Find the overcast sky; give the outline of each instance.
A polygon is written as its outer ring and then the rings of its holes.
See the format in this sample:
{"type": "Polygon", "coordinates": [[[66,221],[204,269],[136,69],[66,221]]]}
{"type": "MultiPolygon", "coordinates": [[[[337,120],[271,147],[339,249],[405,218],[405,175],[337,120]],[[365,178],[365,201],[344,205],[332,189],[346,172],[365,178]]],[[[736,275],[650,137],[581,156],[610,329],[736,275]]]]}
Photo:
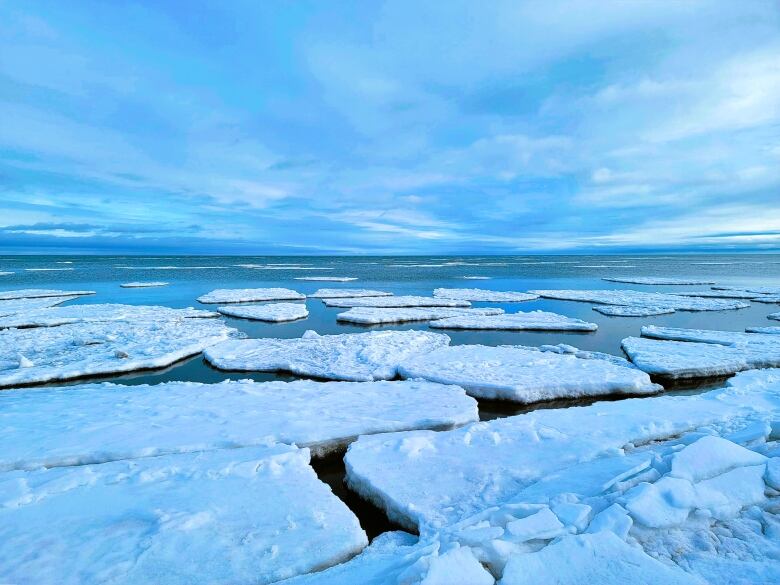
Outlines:
{"type": "Polygon", "coordinates": [[[0,1],[0,252],[359,253],[544,253],[655,250],[766,251],[780,249],[780,4],[774,0],[442,2],[247,1],[247,2],[0,1]]]}

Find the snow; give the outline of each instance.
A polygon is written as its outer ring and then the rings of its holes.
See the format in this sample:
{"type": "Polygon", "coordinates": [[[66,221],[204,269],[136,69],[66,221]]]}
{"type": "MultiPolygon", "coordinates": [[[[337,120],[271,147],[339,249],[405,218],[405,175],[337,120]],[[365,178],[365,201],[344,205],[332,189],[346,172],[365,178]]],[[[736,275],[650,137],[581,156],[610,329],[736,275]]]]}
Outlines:
{"type": "Polygon", "coordinates": [[[646,374],[634,368],[586,354],[578,358],[576,354],[545,351],[525,346],[505,346],[460,345],[439,348],[429,353],[416,356],[401,361],[398,371],[403,378],[421,378],[436,382],[460,385],[471,395],[481,398],[511,400],[523,403],[529,403],[552,399],[615,394],[648,394],[660,391],[661,387],[652,383],[646,374]]]}
{"type": "Polygon", "coordinates": [[[340,289],[322,288],[307,296],[312,298],[331,299],[369,297],[380,297],[393,296],[393,293],[384,291],[366,289],[346,288],[340,289]]]}
{"type": "Polygon", "coordinates": [[[667,307],[641,306],[622,306],[603,305],[593,307],[593,310],[605,315],[612,316],[637,317],[642,317],[665,314],[675,313],[675,309],[667,307]]]}
{"type": "Polygon", "coordinates": [[[308,463],[309,451],[282,444],[202,453],[181,454],[84,466],[0,473],[0,540],[0,581],[12,583],[59,583],[63,585],[86,583],[158,584],[175,583],[269,583],[344,561],[360,551],[368,541],[355,516],[316,475],[308,463]]]}
{"type": "Polygon", "coordinates": [[[0,300],[0,317],[4,317],[10,315],[21,312],[44,308],[53,307],[62,303],[80,298],[76,296],[62,296],[60,297],[23,298],[8,300],[0,300]]]}
{"type": "Polygon", "coordinates": [[[311,281],[318,281],[341,282],[346,282],[358,280],[358,277],[343,277],[308,276],[304,277],[295,277],[294,280],[311,281]]]}
{"type": "Polygon", "coordinates": [[[0,387],[71,379],[85,376],[128,372],[143,369],[164,367],[182,359],[199,353],[209,346],[225,340],[238,333],[217,319],[166,318],[162,319],[134,320],[80,321],[53,327],[0,330],[0,387]]]}
{"type": "Polygon", "coordinates": [[[654,277],[604,277],[602,280],[613,282],[646,285],[699,285],[714,284],[714,281],[697,279],[684,279],[676,278],[654,277]]]}
{"type": "Polygon", "coordinates": [[[376,307],[385,308],[408,307],[469,307],[471,303],[467,301],[448,299],[427,297],[408,295],[402,296],[392,296],[361,298],[324,299],[325,304],[330,307],[350,308],[353,307],[376,307]]]}
{"type": "Polygon", "coordinates": [[[559,331],[594,331],[598,328],[596,324],[554,313],[539,310],[528,312],[520,312],[509,314],[503,314],[486,317],[467,315],[458,316],[435,321],[430,325],[434,328],[461,329],[508,330],[536,330],[559,331]]]}
{"type": "Polygon", "coordinates": [[[471,288],[438,288],[433,291],[433,296],[437,298],[455,299],[476,302],[517,302],[538,299],[540,295],[520,292],[505,292],[471,288]]]}
{"type": "Polygon", "coordinates": [[[94,291],[72,291],[49,289],[23,289],[21,290],[17,290],[0,292],[0,300],[8,300],[28,298],[62,297],[69,296],[83,296],[96,294],[94,291]]]}
{"type": "Polygon", "coordinates": [[[497,308],[456,308],[440,307],[418,308],[388,308],[356,307],[337,315],[337,321],[368,325],[422,321],[430,321],[459,316],[484,316],[503,314],[503,309],[497,308]]]}
{"type": "Polygon", "coordinates": [[[369,381],[395,378],[399,362],[411,357],[428,353],[435,349],[449,344],[449,336],[423,331],[381,331],[352,334],[326,335],[321,336],[312,331],[307,331],[302,338],[286,339],[265,338],[261,339],[233,340],[211,347],[204,354],[207,361],[219,369],[250,371],[288,371],[294,374],[329,379],[352,381],[369,381]]]}
{"type": "Polygon", "coordinates": [[[478,420],[477,403],[460,388],[422,381],[336,382],[318,382],[310,380],[259,383],[246,380],[213,384],[171,382],[157,385],[127,386],[104,383],[55,388],[20,389],[0,392],[0,441],[4,445],[0,458],[0,471],[71,465],[80,465],[177,453],[252,446],[271,441],[309,447],[318,456],[341,449],[359,435],[415,429],[448,429],[478,420]]]}
{"type": "Polygon", "coordinates": [[[275,322],[280,322],[291,321],[306,318],[309,314],[305,304],[301,303],[271,303],[263,305],[250,305],[228,306],[218,307],[218,311],[223,314],[229,316],[247,319],[275,322]]]}
{"type": "Polygon", "coordinates": [[[170,283],[159,281],[148,281],[144,282],[131,282],[120,284],[120,287],[125,288],[138,288],[161,287],[166,286],[170,283]]]}
{"type": "Polygon", "coordinates": [[[649,307],[671,309],[682,311],[707,311],[740,309],[748,307],[749,303],[737,300],[713,299],[694,297],[685,297],[674,294],[628,290],[532,290],[531,293],[538,294],[543,297],[553,299],[595,303],[599,304],[645,308],[649,307]]]}
{"type": "Polygon", "coordinates": [[[305,296],[293,290],[284,288],[258,288],[254,289],[218,289],[200,297],[197,300],[202,303],[231,303],[254,302],[281,300],[304,300],[305,296]]]}

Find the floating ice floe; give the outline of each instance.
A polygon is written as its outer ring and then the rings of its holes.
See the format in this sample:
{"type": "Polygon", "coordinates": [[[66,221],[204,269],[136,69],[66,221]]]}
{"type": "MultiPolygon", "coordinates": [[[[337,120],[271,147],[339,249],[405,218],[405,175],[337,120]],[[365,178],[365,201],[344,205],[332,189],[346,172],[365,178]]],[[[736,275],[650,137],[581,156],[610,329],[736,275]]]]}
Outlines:
{"type": "Polygon", "coordinates": [[[364,325],[372,325],[424,321],[433,321],[452,317],[463,316],[481,317],[502,314],[504,309],[496,308],[458,308],[442,307],[406,308],[402,307],[395,308],[355,307],[337,315],[337,321],[346,322],[364,325]]]}
{"type": "Polygon", "coordinates": [[[249,305],[227,306],[219,307],[218,311],[224,315],[246,319],[273,322],[279,322],[292,321],[306,318],[309,314],[305,304],[301,303],[271,303],[262,305],[249,305]]]}
{"type": "Polygon", "coordinates": [[[712,290],[729,291],[743,291],[753,293],[769,295],[780,295],[780,286],[712,286],[712,290]]]}
{"type": "Polygon", "coordinates": [[[63,297],[68,296],[83,296],[95,294],[95,291],[72,291],[49,289],[24,289],[18,290],[0,292],[0,300],[10,300],[28,298],[63,297]]]}
{"type": "Polygon", "coordinates": [[[326,288],[322,288],[307,296],[312,298],[331,299],[353,298],[372,297],[380,297],[393,296],[393,293],[389,292],[368,289],[346,288],[340,289],[326,288]]]}
{"type": "Polygon", "coordinates": [[[679,311],[710,311],[739,309],[749,307],[749,303],[737,300],[717,299],[712,299],[696,297],[685,297],[673,294],[627,290],[534,290],[529,292],[551,299],[585,302],[608,305],[646,308],[651,307],[655,309],[661,308],[679,311]]]}
{"type": "Polygon", "coordinates": [[[710,298],[741,299],[752,300],[762,296],[759,294],[746,291],[733,291],[711,290],[707,290],[705,291],[690,291],[670,293],[678,296],[695,297],[710,298]]]}
{"type": "Polygon", "coordinates": [[[641,329],[642,338],[630,337],[623,340],[622,345],[623,349],[637,367],[651,374],[672,378],[684,378],[724,376],[748,369],[780,366],[780,337],[773,335],[724,331],[717,331],[647,326],[641,329]]]}
{"type": "MultiPolygon", "coordinates": [[[[601,479],[586,467],[570,472],[564,470],[573,465],[585,465],[600,457],[631,452],[634,447],[696,431],[739,433],[748,438],[763,439],[769,434],[780,408],[780,371],[773,370],[764,376],[739,376],[725,388],[691,396],[665,396],[596,403],[590,406],[536,411],[526,414],[474,424],[444,432],[414,431],[362,437],[351,445],[345,458],[348,485],[386,511],[390,518],[409,528],[427,533],[445,527],[477,513],[490,513],[490,508],[517,497],[539,480],[551,481],[554,474],[562,484],[560,493],[586,489],[592,485],[604,490],[646,469],[653,456],[626,459],[621,472],[612,466],[606,470],[612,474],[601,479]]],[[[525,492],[525,499],[530,502],[531,493],[525,492]]]]}
{"type": "Polygon", "coordinates": [[[126,386],[110,384],[81,385],[64,388],[19,389],[0,392],[0,440],[4,446],[0,458],[0,471],[46,467],[80,465],[177,453],[252,446],[273,441],[307,447],[320,456],[343,448],[359,435],[415,429],[449,429],[478,420],[477,403],[460,388],[423,381],[369,382],[322,382],[300,380],[292,382],[224,382],[217,384],[173,382],[151,386],[126,386]]]}
{"type": "Polygon", "coordinates": [[[210,583],[265,584],[347,560],[366,546],[367,538],[356,517],[309,466],[309,451],[285,445],[276,445],[156,457],[83,466],[0,473],[0,581],[12,583],[32,582],[69,584],[90,583],[210,583]]]}
{"type": "Polygon", "coordinates": [[[524,346],[503,346],[460,345],[443,347],[429,353],[403,360],[397,371],[405,378],[422,378],[430,381],[461,386],[471,395],[481,398],[509,400],[525,403],[556,399],[615,394],[649,394],[661,391],[662,387],[651,382],[647,374],[630,366],[626,361],[599,359],[600,355],[587,352],[580,354],[564,352],[554,346],[546,351],[524,346]]]}
{"type": "Polygon", "coordinates": [[[170,318],[161,320],[121,321],[112,320],[99,322],[82,321],[51,327],[0,330],[0,387],[64,380],[86,376],[120,373],[167,366],[179,360],[199,353],[208,346],[224,341],[237,334],[236,330],[228,327],[219,319],[170,318]]]}
{"type": "Polygon", "coordinates": [[[693,279],[667,278],[659,277],[604,277],[602,280],[613,282],[646,285],[699,285],[714,284],[714,281],[709,280],[693,279]]]}
{"type": "Polygon", "coordinates": [[[676,313],[675,309],[668,307],[637,306],[603,305],[592,307],[593,310],[605,315],[611,316],[640,317],[676,313]]]}
{"type": "Polygon", "coordinates": [[[768,319],[773,320],[780,320],[780,312],[776,312],[778,313],[772,313],[767,316],[768,319]]]}
{"type": "Polygon", "coordinates": [[[468,280],[487,280],[491,279],[491,277],[485,276],[463,276],[460,278],[468,280]]]}
{"type": "Polygon", "coordinates": [[[452,299],[437,298],[408,295],[401,296],[377,297],[362,298],[324,299],[326,306],[345,308],[358,307],[382,307],[386,308],[409,307],[468,307],[472,304],[467,301],[452,299]]]}
{"type": "Polygon", "coordinates": [[[256,264],[239,264],[234,266],[250,269],[259,270],[286,270],[293,271],[297,270],[320,271],[324,271],[333,270],[333,267],[317,267],[297,265],[275,264],[262,265],[256,264]]]}
{"type": "Polygon", "coordinates": [[[256,302],[280,300],[304,300],[306,296],[293,290],[284,288],[256,288],[254,289],[217,289],[197,298],[199,302],[208,304],[225,303],[233,303],[256,302]]]}
{"type": "Polygon", "coordinates": [[[305,277],[295,277],[294,280],[311,281],[316,281],[339,282],[348,282],[358,280],[358,277],[328,277],[309,276],[305,277]]]}
{"type": "Polygon", "coordinates": [[[636,268],[636,265],[616,264],[602,264],[600,265],[575,265],[574,268],[600,268],[598,269],[607,268],[636,268]]]}
{"type": "Polygon", "coordinates": [[[156,281],[148,281],[146,282],[131,282],[120,284],[120,287],[125,288],[140,288],[161,287],[166,286],[170,283],[166,282],[156,281]]]}
{"type": "Polygon", "coordinates": [[[10,271],[0,271],[0,276],[5,276],[14,274],[14,272],[10,271]]]}
{"type": "Polygon", "coordinates": [[[67,301],[74,300],[80,297],[76,296],[63,296],[59,297],[25,298],[6,300],[0,300],[0,318],[22,312],[51,307],[58,305],[67,301]]]}
{"type": "Polygon", "coordinates": [[[780,326],[768,326],[764,327],[750,327],[746,328],[746,332],[753,333],[776,334],[780,334],[780,326]]]}
{"type": "Polygon", "coordinates": [[[521,292],[506,292],[472,288],[468,289],[454,288],[438,288],[433,291],[433,296],[437,298],[455,299],[460,300],[476,302],[518,302],[538,299],[539,295],[521,292]]]}
{"type": "Polygon", "coordinates": [[[75,268],[66,268],[25,268],[24,271],[33,272],[48,272],[69,271],[73,271],[75,268]]]}
{"type": "Polygon", "coordinates": [[[554,313],[538,310],[536,311],[511,313],[484,317],[472,315],[465,315],[452,317],[435,321],[430,326],[435,328],[452,329],[493,330],[509,330],[574,331],[594,331],[598,328],[596,324],[554,313]]]}
{"type": "MultiPolygon", "coordinates": [[[[73,323],[95,323],[117,321],[133,322],[209,318],[219,317],[219,313],[191,308],[180,309],[158,306],[111,304],[86,304],[61,307],[48,307],[19,311],[11,315],[0,317],[0,329],[11,328],[53,327],[73,323]]],[[[45,300],[55,298],[59,297],[50,297],[45,300]]]]}
{"type": "Polygon", "coordinates": [[[765,303],[780,304],[780,295],[764,295],[752,298],[751,301],[765,303]]]}
{"type": "Polygon", "coordinates": [[[396,376],[399,362],[413,356],[428,353],[435,349],[449,344],[449,336],[423,331],[380,331],[354,334],[320,335],[313,331],[307,331],[301,338],[287,339],[264,338],[260,339],[232,340],[212,347],[204,354],[207,361],[219,369],[246,371],[288,371],[295,374],[319,378],[350,381],[367,381],[391,379],[396,376]]]}

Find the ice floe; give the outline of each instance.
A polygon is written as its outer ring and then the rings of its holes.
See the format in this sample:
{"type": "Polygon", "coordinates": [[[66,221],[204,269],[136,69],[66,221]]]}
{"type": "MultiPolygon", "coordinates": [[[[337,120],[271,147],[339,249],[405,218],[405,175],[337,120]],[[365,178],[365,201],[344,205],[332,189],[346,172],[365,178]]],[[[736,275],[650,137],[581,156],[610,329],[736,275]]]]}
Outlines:
{"type": "Polygon", "coordinates": [[[617,306],[639,307],[644,308],[650,307],[655,308],[673,309],[677,311],[710,311],[739,309],[751,306],[747,302],[736,300],[702,298],[698,297],[686,297],[674,294],[628,290],[533,290],[529,292],[551,299],[575,301],[617,306]]]}
{"type": "Polygon", "coordinates": [[[72,271],[75,269],[71,267],[66,268],[62,267],[60,268],[25,268],[24,271],[31,272],[53,272],[68,271],[72,271]]]}
{"type": "Polygon", "coordinates": [[[80,297],[76,296],[61,296],[57,297],[25,298],[6,300],[0,300],[0,318],[22,312],[51,307],[58,305],[67,301],[74,300],[80,297]]]}
{"type": "Polygon", "coordinates": [[[452,299],[437,298],[408,295],[401,296],[372,297],[366,298],[345,298],[323,299],[327,306],[344,308],[359,307],[382,307],[386,308],[409,307],[468,307],[472,304],[467,301],[452,299]]]}
{"type": "Polygon", "coordinates": [[[436,382],[461,386],[471,395],[482,398],[509,400],[526,403],[555,399],[616,394],[647,394],[659,392],[663,388],[651,382],[649,376],[617,357],[613,360],[599,359],[601,355],[585,352],[578,355],[576,348],[571,348],[575,353],[553,346],[545,350],[521,346],[505,346],[459,345],[440,348],[429,353],[403,360],[397,370],[405,378],[421,378],[436,382]]]}
{"type": "Polygon", "coordinates": [[[668,307],[640,306],[601,305],[593,307],[593,310],[605,315],[611,316],[640,317],[676,313],[675,309],[668,307]]]}
{"type": "Polygon", "coordinates": [[[348,282],[358,280],[358,277],[328,277],[309,276],[305,277],[295,277],[294,280],[311,281],[316,281],[339,282],[348,282]]]}
{"type": "Polygon", "coordinates": [[[262,305],[247,305],[227,306],[219,307],[218,311],[224,315],[246,319],[274,322],[279,322],[292,321],[306,318],[309,314],[305,304],[301,303],[271,303],[262,305]]]}
{"type": "Polygon", "coordinates": [[[435,328],[454,329],[489,330],[535,330],[558,331],[594,331],[598,328],[596,324],[554,313],[538,310],[536,311],[511,313],[491,316],[461,315],[435,321],[430,326],[435,328]]]}
{"type": "Polygon", "coordinates": [[[759,294],[746,291],[733,291],[711,290],[707,290],[705,291],[692,291],[669,293],[680,296],[695,297],[710,298],[743,299],[752,300],[762,296],[759,294]]]}
{"type": "Polygon", "coordinates": [[[423,381],[321,382],[306,380],[258,383],[246,380],[213,384],[173,382],[151,386],[126,386],[110,384],[77,385],[65,388],[43,388],[0,391],[0,440],[4,446],[0,458],[0,471],[97,463],[167,454],[251,446],[265,443],[271,440],[309,448],[319,456],[344,447],[359,435],[415,429],[448,429],[478,420],[477,403],[460,388],[423,381]]]}
{"type": "Polygon", "coordinates": [[[780,286],[712,286],[712,290],[731,291],[742,291],[760,294],[773,295],[780,295],[780,286]]]}
{"type": "Polygon", "coordinates": [[[120,287],[125,288],[138,288],[161,287],[166,286],[170,283],[159,281],[148,281],[144,282],[131,282],[120,284],[120,287]]]}
{"type": "Polygon", "coordinates": [[[368,540],[357,519],[309,467],[309,451],[285,445],[276,445],[157,457],[84,466],[0,473],[0,581],[18,583],[26,582],[71,584],[88,583],[227,583],[264,584],[343,562],[364,548],[368,540]]]}
{"type": "Polygon", "coordinates": [[[10,271],[0,271],[0,276],[5,276],[14,274],[14,272],[10,271]]]}
{"type": "Polygon", "coordinates": [[[396,308],[355,307],[337,315],[337,321],[366,325],[371,325],[423,321],[432,321],[462,316],[479,318],[486,316],[503,314],[503,309],[497,308],[456,308],[444,307],[406,308],[402,307],[396,308]]]}
{"type": "Polygon", "coordinates": [[[780,312],[776,312],[778,313],[772,313],[768,315],[767,316],[768,319],[773,320],[780,320],[780,312]]]}
{"type": "Polygon", "coordinates": [[[197,300],[202,303],[210,304],[223,303],[232,303],[255,302],[282,300],[302,300],[307,297],[293,290],[285,288],[256,288],[254,289],[217,289],[199,297],[197,300]]]}
{"type": "Polygon", "coordinates": [[[463,276],[460,278],[468,280],[487,280],[491,279],[491,277],[485,276],[463,276]]]}
{"type": "MultiPolygon", "coordinates": [[[[746,332],[754,333],[775,334],[780,334],[780,326],[768,326],[764,327],[750,327],[746,328],[746,332]]],[[[780,319],[780,314],[778,314],[778,318],[780,319]]]]}
{"type": "Polygon", "coordinates": [[[647,285],[699,285],[714,284],[715,281],[710,280],[694,279],[669,278],[657,277],[604,277],[602,280],[613,282],[634,284],[647,285]]]}
{"type": "Polygon", "coordinates": [[[212,347],[204,353],[207,361],[217,368],[229,370],[252,371],[288,371],[295,374],[327,379],[354,381],[367,381],[391,379],[396,376],[399,362],[413,356],[428,353],[435,349],[449,344],[449,336],[423,331],[379,331],[353,334],[319,335],[313,331],[307,331],[302,338],[284,339],[267,338],[259,339],[231,340],[212,347]]]}
{"type": "Polygon", "coordinates": [[[4,291],[0,293],[0,300],[9,300],[27,298],[64,297],[65,296],[83,296],[95,294],[95,291],[73,291],[49,289],[21,289],[23,290],[4,291]]]}
{"type": "Polygon", "coordinates": [[[294,271],[298,270],[319,271],[326,271],[333,270],[333,267],[317,267],[297,265],[277,264],[260,265],[258,264],[239,264],[235,267],[239,267],[256,270],[285,270],[294,271]]]}
{"type": "Polygon", "coordinates": [[[307,296],[312,298],[331,299],[353,298],[372,297],[380,297],[393,296],[393,293],[389,292],[368,289],[348,288],[339,289],[329,288],[322,288],[307,296]]]}
{"type": "Polygon", "coordinates": [[[508,292],[471,288],[438,288],[433,291],[433,296],[437,298],[455,299],[476,302],[518,302],[538,299],[539,295],[521,292],[508,292]]]}
{"type": "Polygon", "coordinates": [[[0,330],[0,387],[64,380],[86,376],[119,373],[167,366],[179,360],[199,353],[209,346],[228,339],[237,334],[236,330],[228,327],[219,319],[172,318],[159,320],[123,321],[112,320],[99,322],[82,321],[51,327],[0,330]]]}

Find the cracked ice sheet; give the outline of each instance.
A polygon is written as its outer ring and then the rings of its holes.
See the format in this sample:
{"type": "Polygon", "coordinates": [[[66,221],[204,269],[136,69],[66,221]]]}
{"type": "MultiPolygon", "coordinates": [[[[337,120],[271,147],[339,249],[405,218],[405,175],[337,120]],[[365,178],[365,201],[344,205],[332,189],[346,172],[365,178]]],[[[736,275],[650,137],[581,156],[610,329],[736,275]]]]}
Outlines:
{"type": "Polygon", "coordinates": [[[560,349],[554,346],[545,351],[523,346],[505,346],[460,345],[439,348],[433,352],[402,361],[398,369],[399,374],[407,379],[420,378],[442,383],[459,385],[472,395],[480,398],[510,400],[525,403],[564,398],[618,394],[647,394],[659,392],[663,388],[651,382],[648,375],[637,369],[599,358],[598,354],[583,352],[581,357],[571,353],[559,353],[560,349]]]}
{"type": "Polygon", "coordinates": [[[355,307],[337,315],[338,321],[367,325],[424,321],[429,321],[459,316],[483,316],[498,315],[503,313],[503,309],[497,308],[456,308],[440,307],[418,308],[389,308],[355,307]]]}
{"type": "Polygon", "coordinates": [[[319,378],[350,381],[367,381],[391,379],[396,376],[399,363],[409,357],[428,353],[437,348],[448,345],[450,340],[448,336],[424,331],[380,331],[354,334],[320,335],[313,331],[307,331],[301,338],[287,339],[266,338],[262,339],[232,340],[209,348],[204,355],[208,362],[220,369],[247,371],[288,371],[295,374],[319,378]]]}
{"type": "Polygon", "coordinates": [[[434,328],[482,330],[530,330],[553,331],[594,331],[598,328],[596,324],[554,313],[538,310],[527,312],[521,312],[484,317],[469,315],[456,316],[435,321],[430,326],[434,328]]]}
{"type": "Polygon", "coordinates": [[[201,310],[192,308],[176,309],[160,306],[110,304],[89,304],[35,309],[27,311],[21,311],[12,315],[0,318],[0,329],[13,327],[20,328],[51,327],[74,323],[95,323],[117,321],[126,321],[130,322],[174,320],[200,318],[214,318],[220,316],[217,312],[201,310]]]}
{"type": "Polygon", "coordinates": [[[173,455],[84,466],[0,473],[0,539],[0,579],[4,582],[29,582],[70,584],[93,583],[133,584],[200,583],[264,584],[336,564],[361,551],[368,541],[353,513],[318,478],[309,464],[308,450],[282,445],[267,446],[173,455]]]}
{"type": "Polygon", "coordinates": [[[344,288],[340,289],[326,288],[322,288],[307,296],[315,298],[327,299],[371,297],[380,297],[393,296],[393,293],[384,291],[366,289],[344,288]]]}
{"type": "Polygon", "coordinates": [[[506,292],[472,288],[438,288],[433,291],[433,296],[437,298],[455,299],[476,302],[517,302],[534,300],[539,298],[539,295],[521,292],[506,292]]]}
{"type": "Polygon", "coordinates": [[[468,307],[472,304],[467,301],[407,295],[402,296],[393,296],[362,298],[324,299],[325,304],[330,307],[346,308],[357,307],[395,308],[406,307],[468,307]]]}
{"type": "Polygon", "coordinates": [[[173,382],[151,386],[124,386],[105,383],[57,388],[18,389],[0,392],[0,471],[87,464],[176,453],[251,446],[271,441],[310,447],[315,454],[324,455],[340,449],[360,435],[414,429],[449,429],[478,420],[477,403],[460,388],[422,381],[338,382],[318,382],[310,380],[259,383],[248,381],[213,383],[173,382]]]}
{"type": "Polygon", "coordinates": [[[149,281],[143,282],[138,281],[134,282],[131,282],[120,284],[120,287],[125,288],[142,288],[161,287],[166,286],[170,283],[159,281],[149,281]]]}
{"type": "Polygon", "coordinates": [[[254,302],[281,300],[304,300],[306,296],[287,288],[256,288],[254,289],[217,289],[199,297],[197,300],[202,303],[214,304],[219,303],[231,303],[254,302]]]}
{"type": "Polygon", "coordinates": [[[612,282],[646,285],[699,285],[714,284],[714,281],[697,279],[657,278],[659,277],[605,277],[601,280],[612,282]]]}
{"type": "Polygon", "coordinates": [[[52,327],[0,330],[0,387],[64,380],[86,376],[129,372],[136,370],[164,367],[182,359],[199,353],[209,346],[224,341],[237,334],[236,330],[228,327],[219,319],[172,319],[164,320],[89,322],[73,323],[52,327]]]}
{"type": "Polygon", "coordinates": [[[280,322],[291,321],[306,318],[309,314],[305,304],[301,303],[270,303],[263,305],[246,305],[218,307],[219,313],[229,316],[247,319],[274,322],[280,322]]]}
{"type": "Polygon", "coordinates": [[[673,294],[627,290],[533,290],[528,292],[538,294],[545,298],[621,306],[640,307],[661,307],[684,311],[702,311],[731,310],[749,307],[749,303],[737,300],[711,299],[696,297],[685,297],[673,294]]]}
{"type": "Polygon", "coordinates": [[[25,298],[6,300],[0,300],[0,317],[3,317],[16,314],[16,313],[30,311],[44,308],[53,307],[62,303],[79,298],[76,296],[63,296],[59,297],[25,298]]]}
{"type": "Polygon", "coordinates": [[[63,297],[68,296],[83,296],[95,294],[95,291],[71,291],[51,289],[24,289],[18,290],[0,292],[0,300],[7,300],[29,298],[63,297]]]}
{"type": "Polygon", "coordinates": [[[730,382],[726,388],[692,396],[666,396],[596,403],[590,406],[536,411],[526,414],[469,425],[456,430],[441,432],[418,431],[363,437],[351,445],[345,458],[348,482],[351,488],[387,511],[391,518],[406,527],[432,530],[508,500],[536,481],[577,463],[583,463],[619,450],[630,444],[641,444],[664,439],[707,426],[714,430],[738,427],[759,420],[766,424],[776,419],[780,401],[780,372],[774,371],[775,384],[751,384],[730,382]]]}

